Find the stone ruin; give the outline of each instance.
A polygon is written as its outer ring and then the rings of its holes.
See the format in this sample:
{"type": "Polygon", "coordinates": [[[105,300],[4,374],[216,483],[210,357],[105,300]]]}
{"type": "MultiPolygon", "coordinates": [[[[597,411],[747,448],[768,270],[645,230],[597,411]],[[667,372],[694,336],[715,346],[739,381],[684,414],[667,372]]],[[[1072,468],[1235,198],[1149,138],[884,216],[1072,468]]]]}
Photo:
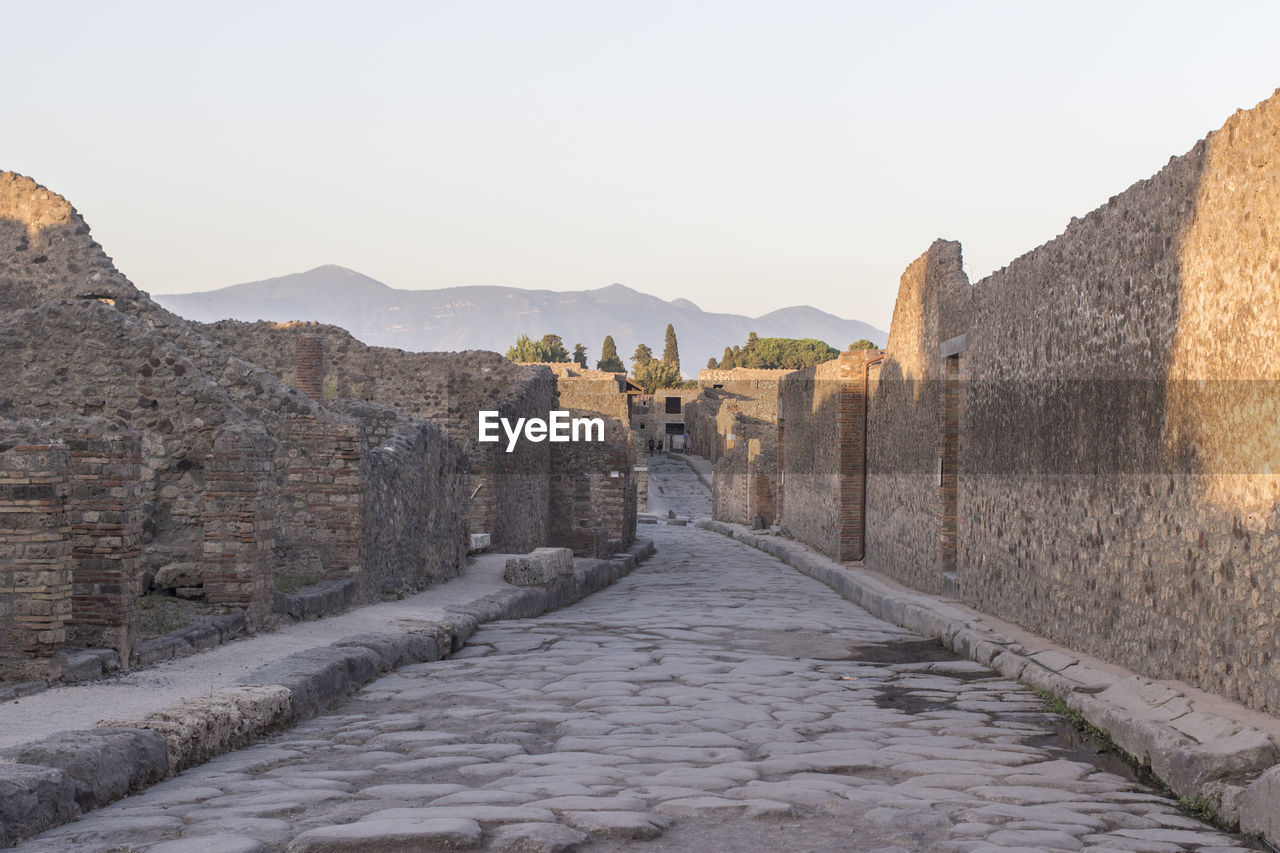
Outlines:
{"type": "Polygon", "coordinates": [[[147,663],[275,624],[298,591],[326,590],[341,606],[372,602],[457,576],[465,562],[470,533],[487,533],[497,550],[520,553],[561,543],[595,557],[624,547],[634,538],[635,498],[626,438],[564,451],[524,441],[512,455],[476,442],[476,411],[492,407],[507,416],[546,416],[559,394],[556,376],[544,368],[515,365],[492,353],[413,353],[365,346],[337,327],[292,323],[190,323],[160,307],[119,273],[68,201],[21,175],[0,172],[0,679],[41,683],[93,672],[147,663]]]}

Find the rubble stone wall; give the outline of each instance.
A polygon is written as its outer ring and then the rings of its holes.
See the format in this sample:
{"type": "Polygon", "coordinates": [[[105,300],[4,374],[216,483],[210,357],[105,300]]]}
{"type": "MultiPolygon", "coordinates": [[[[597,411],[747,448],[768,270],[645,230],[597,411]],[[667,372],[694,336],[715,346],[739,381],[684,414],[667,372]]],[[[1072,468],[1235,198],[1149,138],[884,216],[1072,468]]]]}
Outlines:
{"type": "Polygon", "coordinates": [[[332,390],[333,406],[340,408],[339,400],[380,403],[436,424],[459,444],[467,456],[471,479],[467,519],[472,532],[489,532],[495,548],[516,552],[529,551],[548,542],[550,453],[547,443],[520,442],[513,453],[505,453],[505,446],[477,442],[479,410],[494,410],[513,421],[521,417],[545,417],[555,404],[555,376],[547,367],[516,365],[492,352],[414,353],[362,344],[343,329],[321,324],[223,321],[199,326],[210,337],[229,350],[280,375],[287,382],[296,381],[296,339],[303,336],[322,340],[325,388],[332,390]]]}
{"type": "MultiPolygon", "coordinates": [[[[1275,286],[1280,254],[1280,108],[1279,96],[1234,116],[1191,151],[1068,226],[1063,234],[971,287],[964,281],[958,244],[938,242],[903,275],[884,367],[871,405],[868,561],[918,589],[940,590],[952,570],[955,590],[967,603],[1062,642],[1156,678],[1181,679],[1262,710],[1280,712],[1280,593],[1273,555],[1280,546],[1280,446],[1273,426],[1280,421],[1280,291],[1275,286]]],[[[784,497],[788,517],[793,493],[788,480],[784,497]]]]}
{"type": "Polygon", "coordinates": [[[419,420],[401,426],[368,455],[363,486],[366,539],[364,543],[363,570],[358,577],[362,600],[374,600],[387,593],[416,591],[426,586],[457,576],[466,559],[467,535],[466,516],[467,480],[464,457],[458,446],[433,425],[419,420]]]}

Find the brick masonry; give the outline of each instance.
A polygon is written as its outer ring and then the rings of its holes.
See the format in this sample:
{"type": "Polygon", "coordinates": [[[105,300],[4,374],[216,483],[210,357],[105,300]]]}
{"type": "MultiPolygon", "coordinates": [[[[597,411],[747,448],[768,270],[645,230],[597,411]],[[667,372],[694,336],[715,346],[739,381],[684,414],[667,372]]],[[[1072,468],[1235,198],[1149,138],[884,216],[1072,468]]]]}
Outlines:
{"type": "Polygon", "coordinates": [[[74,563],[65,503],[70,493],[68,452],[63,444],[45,437],[33,424],[0,423],[0,629],[0,678],[23,680],[43,679],[53,674],[53,655],[66,641],[66,624],[71,618],[74,563]]]}

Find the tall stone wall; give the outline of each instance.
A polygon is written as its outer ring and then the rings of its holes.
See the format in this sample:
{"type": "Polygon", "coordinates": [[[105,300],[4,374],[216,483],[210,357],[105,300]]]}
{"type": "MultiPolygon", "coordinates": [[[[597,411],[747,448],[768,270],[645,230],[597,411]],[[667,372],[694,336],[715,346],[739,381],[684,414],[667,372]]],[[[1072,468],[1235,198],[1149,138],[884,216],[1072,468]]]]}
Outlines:
{"type": "Polygon", "coordinates": [[[906,584],[931,592],[943,592],[944,571],[939,550],[942,499],[939,482],[939,449],[944,366],[938,347],[964,331],[964,293],[968,290],[959,243],[938,240],[906,270],[901,278],[885,360],[872,374],[874,386],[867,418],[868,464],[866,515],[867,556],[906,584]]]}
{"type": "Polygon", "coordinates": [[[1233,118],[1188,153],[1070,225],[1062,235],[971,287],[965,286],[957,244],[938,242],[904,273],[883,369],[871,406],[868,560],[919,589],[952,589],[974,606],[1153,677],[1182,679],[1260,709],[1280,711],[1280,591],[1272,555],[1280,545],[1280,451],[1273,424],[1280,422],[1280,289],[1280,95],[1233,118]]]}

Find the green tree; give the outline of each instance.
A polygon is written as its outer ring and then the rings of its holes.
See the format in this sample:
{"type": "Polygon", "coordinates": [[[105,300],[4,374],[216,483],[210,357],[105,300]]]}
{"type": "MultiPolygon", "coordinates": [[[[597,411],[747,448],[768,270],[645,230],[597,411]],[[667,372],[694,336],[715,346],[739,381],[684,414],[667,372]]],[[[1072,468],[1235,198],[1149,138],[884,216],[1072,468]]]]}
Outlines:
{"type": "Polygon", "coordinates": [[[677,368],[673,365],[665,361],[650,358],[636,364],[632,371],[632,381],[647,393],[652,395],[658,388],[667,388],[680,386],[683,380],[677,368]]]}
{"type": "Polygon", "coordinates": [[[850,344],[848,348],[850,351],[876,349],[878,345],[867,339],[863,338],[850,344]]]}
{"type": "Polygon", "coordinates": [[[726,347],[719,365],[720,369],[732,369],[736,366],[736,362],[733,349],[727,346],[726,347]]]}
{"type": "Polygon", "coordinates": [[[522,334],[517,340],[516,344],[507,350],[505,357],[514,362],[527,363],[568,362],[568,354],[563,345],[559,336],[551,334],[546,335],[541,339],[536,341],[531,339],[528,335],[522,334]]]}
{"type": "Polygon", "coordinates": [[[838,351],[824,342],[816,339],[758,338],[747,349],[743,349],[737,361],[738,366],[752,368],[775,369],[796,369],[819,364],[837,357],[838,351]]]}
{"type": "Polygon", "coordinates": [[[563,342],[560,336],[553,334],[545,334],[541,340],[549,357],[544,361],[553,362],[569,362],[570,360],[568,351],[564,347],[563,342]]]}
{"type": "Polygon", "coordinates": [[[618,355],[615,342],[612,337],[607,335],[604,339],[601,350],[602,356],[597,363],[597,370],[619,373],[626,373],[626,367],[618,355]]]}
{"type": "Polygon", "coordinates": [[[653,360],[653,353],[651,348],[645,344],[641,343],[637,347],[632,357],[633,369],[638,366],[653,360]]]}
{"type": "Polygon", "coordinates": [[[707,369],[716,369],[718,366],[717,360],[713,357],[710,357],[707,364],[707,369]]]}
{"type": "Polygon", "coordinates": [[[584,369],[588,369],[587,349],[582,343],[575,343],[572,361],[584,369]]]}
{"type": "Polygon", "coordinates": [[[680,370],[680,363],[677,340],[673,325],[668,323],[665,333],[664,348],[662,360],[675,366],[678,374],[680,370]]]}
{"type": "Polygon", "coordinates": [[[753,331],[749,332],[746,344],[743,351],[751,352],[759,340],[757,333],[753,331]]]}

